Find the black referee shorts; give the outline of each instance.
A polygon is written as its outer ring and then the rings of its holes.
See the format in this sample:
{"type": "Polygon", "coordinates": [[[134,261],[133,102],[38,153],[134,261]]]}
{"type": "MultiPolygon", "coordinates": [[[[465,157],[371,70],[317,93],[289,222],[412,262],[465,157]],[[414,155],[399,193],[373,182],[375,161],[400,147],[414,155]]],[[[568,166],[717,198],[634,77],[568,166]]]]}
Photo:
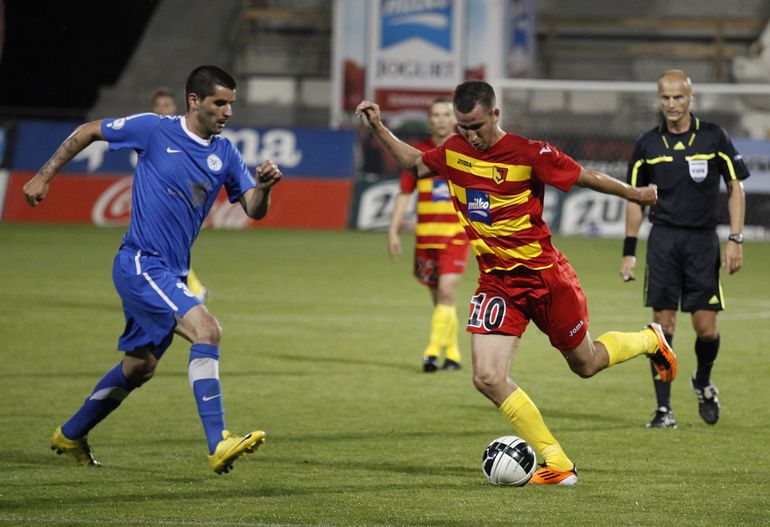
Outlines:
{"type": "Polygon", "coordinates": [[[681,302],[681,312],[693,312],[699,310],[721,311],[725,308],[719,276],[720,264],[720,244],[715,230],[690,230],[654,225],[648,238],[644,294],[645,306],[658,310],[678,310],[681,302]]]}

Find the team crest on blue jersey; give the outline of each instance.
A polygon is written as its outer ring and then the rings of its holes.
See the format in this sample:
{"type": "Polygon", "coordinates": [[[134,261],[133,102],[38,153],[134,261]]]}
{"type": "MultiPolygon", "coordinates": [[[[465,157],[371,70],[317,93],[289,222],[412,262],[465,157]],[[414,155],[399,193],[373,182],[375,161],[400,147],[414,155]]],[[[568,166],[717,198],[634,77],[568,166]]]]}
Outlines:
{"type": "Polygon", "coordinates": [[[491,207],[490,202],[490,198],[488,193],[476,190],[468,189],[466,192],[466,198],[467,216],[469,220],[484,223],[491,226],[490,211],[491,207]]]}
{"type": "Polygon", "coordinates": [[[215,154],[210,154],[207,159],[208,168],[217,173],[222,168],[223,164],[221,159],[215,154]]]}
{"type": "Polygon", "coordinates": [[[106,126],[113,128],[114,130],[118,130],[122,129],[125,124],[125,118],[117,118],[119,119],[115,119],[112,123],[108,123],[108,125],[106,126]]]}
{"type": "Polygon", "coordinates": [[[443,179],[438,178],[433,180],[432,199],[433,202],[442,201],[450,201],[450,193],[449,188],[447,182],[443,179]]]}

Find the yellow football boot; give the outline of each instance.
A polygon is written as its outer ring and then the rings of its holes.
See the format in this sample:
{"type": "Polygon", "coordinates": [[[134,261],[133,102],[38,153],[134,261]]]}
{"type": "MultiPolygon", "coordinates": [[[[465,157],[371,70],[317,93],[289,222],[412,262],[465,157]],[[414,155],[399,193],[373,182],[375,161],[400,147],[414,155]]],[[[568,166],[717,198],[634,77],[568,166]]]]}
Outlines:
{"type": "Polygon", "coordinates": [[[232,468],[233,461],[242,455],[253,453],[266,440],[266,433],[263,431],[254,431],[242,437],[233,434],[225,429],[222,433],[223,438],[218,444],[213,454],[208,456],[209,462],[213,471],[219,474],[229,472],[232,468]]]}

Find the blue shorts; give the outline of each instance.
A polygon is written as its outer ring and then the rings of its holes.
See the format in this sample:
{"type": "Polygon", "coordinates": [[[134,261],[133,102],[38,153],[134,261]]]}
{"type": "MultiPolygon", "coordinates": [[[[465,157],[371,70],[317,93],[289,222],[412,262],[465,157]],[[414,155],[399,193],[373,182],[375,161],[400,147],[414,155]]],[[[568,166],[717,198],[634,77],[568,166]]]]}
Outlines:
{"type": "Polygon", "coordinates": [[[122,247],[115,257],[113,268],[113,281],[116,289],[121,298],[126,322],[125,330],[118,340],[118,350],[129,352],[143,347],[154,346],[153,353],[159,359],[173,340],[176,317],[181,317],[192,308],[201,303],[187,288],[186,279],[175,274],[166,267],[160,258],[143,252],[122,247]]]}

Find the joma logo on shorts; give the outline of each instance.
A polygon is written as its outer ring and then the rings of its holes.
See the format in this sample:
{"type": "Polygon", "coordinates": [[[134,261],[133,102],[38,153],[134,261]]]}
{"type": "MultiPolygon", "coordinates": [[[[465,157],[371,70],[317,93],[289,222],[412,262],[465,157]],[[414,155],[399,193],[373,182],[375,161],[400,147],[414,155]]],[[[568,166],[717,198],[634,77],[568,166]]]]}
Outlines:
{"type": "Polygon", "coordinates": [[[571,337],[576,335],[577,333],[585,324],[583,320],[581,320],[574,328],[569,331],[569,336],[571,337]]]}

